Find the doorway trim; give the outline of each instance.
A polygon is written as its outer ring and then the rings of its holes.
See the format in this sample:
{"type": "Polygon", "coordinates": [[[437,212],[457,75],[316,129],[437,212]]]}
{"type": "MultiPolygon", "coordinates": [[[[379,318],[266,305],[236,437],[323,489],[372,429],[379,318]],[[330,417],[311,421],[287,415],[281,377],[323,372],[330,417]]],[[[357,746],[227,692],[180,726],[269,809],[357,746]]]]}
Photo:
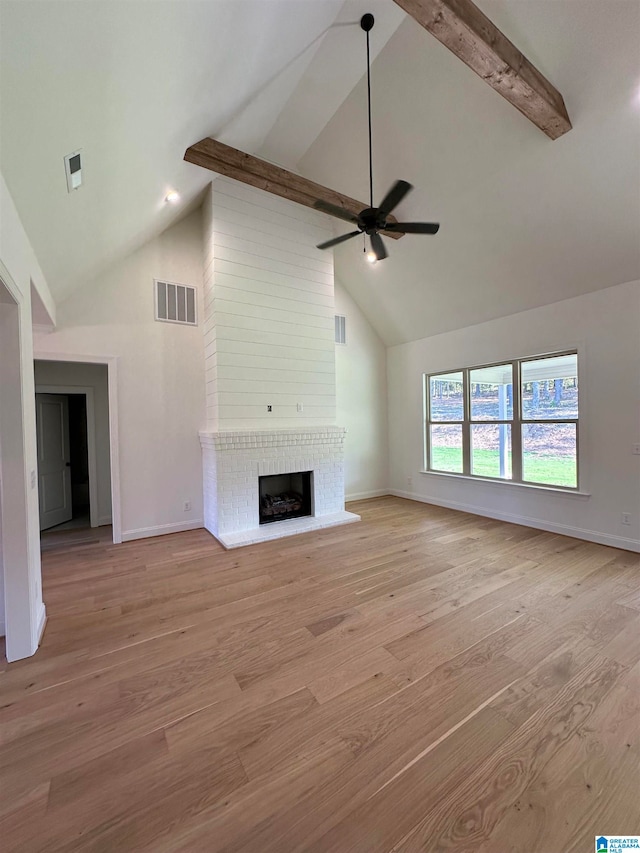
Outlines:
{"type": "MultiPolygon", "coordinates": [[[[41,579],[40,554],[35,533],[37,515],[33,511],[33,499],[30,473],[27,469],[27,460],[31,461],[31,432],[25,418],[25,372],[30,367],[25,361],[24,332],[26,325],[25,298],[0,258],[0,286],[6,289],[15,308],[15,336],[16,346],[10,354],[16,358],[18,382],[13,391],[13,404],[7,408],[12,420],[12,428],[20,437],[9,453],[5,444],[0,462],[4,484],[11,491],[11,503],[5,500],[0,507],[2,514],[2,581],[4,590],[6,657],[9,662],[28,657],[36,653],[46,622],[46,609],[41,597],[41,579]],[[8,459],[12,460],[8,472],[5,467],[8,459]]],[[[35,443],[35,430],[32,438],[35,443]]]]}
{"type": "MultiPolygon", "coordinates": [[[[97,364],[106,364],[108,371],[109,433],[113,544],[121,544],[122,538],[120,479],[118,426],[118,409],[117,376],[118,358],[114,356],[99,356],[75,353],[34,351],[34,360],[69,362],[97,364]]],[[[47,393],[82,393],[87,390],[91,391],[91,404],[93,409],[93,390],[78,386],[55,386],[66,388],[66,391],[47,391],[47,393]]],[[[94,527],[94,506],[97,514],[97,497],[93,501],[93,493],[90,491],[91,526],[94,527]]],[[[91,474],[91,453],[89,453],[90,479],[90,490],[92,479],[95,487],[95,467],[93,478],[91,474]]],[[[95,417],[92,411],[93,418],[94,462],[95,465],[95,417]]],[[[53,388],[54,386],[38,386],[37,391],[53,388]]],[[[87,396],[87,418],[89,421],[89,396],[87,396]]]]}
{"type": "Polygon", "coordinates": [[[97,479],[96,427],[95,422],[94,391],[93,387],[77,386],[36,385],[35,393],[67,395],[84,395],[86,400],[87,440],[88,473],[89,481],[90,523],[91,528],[99,527],[100,521],[98,510],[97,479]]]}

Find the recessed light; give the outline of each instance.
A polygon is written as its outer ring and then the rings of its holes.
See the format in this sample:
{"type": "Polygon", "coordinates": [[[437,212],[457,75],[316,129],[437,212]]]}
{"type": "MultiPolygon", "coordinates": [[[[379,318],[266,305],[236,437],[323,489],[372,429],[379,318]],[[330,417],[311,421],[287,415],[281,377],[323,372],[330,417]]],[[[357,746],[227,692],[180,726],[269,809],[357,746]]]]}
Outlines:
{"type": "Polygon", "coordinates": [[[165,197],[165,202],[175,204],[180,200],[180,195],[176,190],[171,190],[165,197]]]}

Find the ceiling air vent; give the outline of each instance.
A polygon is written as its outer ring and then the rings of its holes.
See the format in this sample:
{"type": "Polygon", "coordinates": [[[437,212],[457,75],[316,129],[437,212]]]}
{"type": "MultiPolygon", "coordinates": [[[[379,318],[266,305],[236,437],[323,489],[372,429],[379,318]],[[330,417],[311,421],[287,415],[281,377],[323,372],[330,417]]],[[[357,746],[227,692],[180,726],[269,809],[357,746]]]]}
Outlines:
{"type": "Polygon", "coordinates": [[[193,325],[197,325],[196,310],[196,287],[156,280],[154,280],[155,298],[155,320],[193,325]]]}
{"type": "Polygon", "coordinates": [[[346,344],[346,317],[342,315],[335,315],[335,343],[340,344],[346,344]]]}

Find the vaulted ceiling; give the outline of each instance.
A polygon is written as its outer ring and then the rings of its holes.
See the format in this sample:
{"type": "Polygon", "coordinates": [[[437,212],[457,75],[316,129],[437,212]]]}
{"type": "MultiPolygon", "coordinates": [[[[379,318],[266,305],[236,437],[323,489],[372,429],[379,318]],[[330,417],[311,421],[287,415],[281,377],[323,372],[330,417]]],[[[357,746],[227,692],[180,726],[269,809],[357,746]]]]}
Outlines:
{"type": "Polygon", "coordinates": [[[62,299],[110,263],[165,228],[197,202],[211,174],[182,160],[185,148],[207,135],[270,159],[350,196],[364,198],[367,192],[365,71],[363,34],[354,24],[366,10],[377,16],[372,36],[375,189],[378,199],[397,177],[417,187],[397,210],[398,218],[441,221],[437,237],[407,236],[389,246],[390,258],[373,266],[363,263],[360,239],[336,248],[336,272],[388,345],[419,338],[640,277],[640,149],[638,128],[640,117],[640,4],[635,0],[477,0],[480,7],[563,94],[574,129],[552,142],[389,0],[172,0],[165,2],[94,0],[2,0],[0,7],[0,165],[56,299],[62,299]],[[82,147],[86,182],[80,192],[67,195],[62,157],[82,147]],[[183,200],[177,208],[162,203],[169,188],[179,189],[183,200]]]}
{"type": "Polygon", "coordinates": [[[362,50],[352,57],[346,32],[360,33],[356,21],[372,4],[380,23],[376,54],[405,15],[389,0],[229,0],[1,0],[0,5],[0,166],[55,298],[60,299],[92,278],[98,271],[162,230],[199,199],[212,174],[183,162],[185,148],[208,134],[244,150],[258,152],[267,136],[270,155],[284,165],[293,166],[363,74],[362,50]],[[67,194],[63,156],[82,148],[84,185],[77,193],[67,194]],[[179,189],[184,202],[177,208],[163,203],[168,189],[179,189]],[[303,104],[311,103],[311,115],[295,105],[301,85],[303,104]]]}
{"type": "MultiPolygon", "coordinates": [[[[640,278],[640,5],[636,0],[607,3],[592,0],[478,0],[482,9],[562,93],[574,128],[553,142],[411,19],[405,19],[378,56],[372,70],[375,192],[378,200],[396,177],[409,181],[416,188],[394,212],[399,221],[439,221],[442,225],[436,237],[407,236],[389,247],[389,258],[373,266],[365,263],[360,239],[335,248],[336,272],[388,345],[417,339],[640,278]]],[[[331,182],[348,195],[359,197],[366,191],[368,172],[363,150],[366,140],[366,89],[361,80],[301,161],[301,170],[320,183],[331,182]]]]}

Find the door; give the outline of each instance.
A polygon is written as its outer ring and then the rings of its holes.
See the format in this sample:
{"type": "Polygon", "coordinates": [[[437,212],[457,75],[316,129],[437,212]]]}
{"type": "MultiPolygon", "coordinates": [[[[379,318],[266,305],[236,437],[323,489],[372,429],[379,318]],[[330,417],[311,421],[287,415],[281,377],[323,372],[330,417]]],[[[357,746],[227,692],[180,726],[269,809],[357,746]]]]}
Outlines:
{"type": "Polygon", "coordinates": [[[36,412],[37,434],[40,520],[40,529],[44,530],[70,520],[72,516],[72,504],[70,464],[68,397],[64,395],[36,394],[36,412]]]}

